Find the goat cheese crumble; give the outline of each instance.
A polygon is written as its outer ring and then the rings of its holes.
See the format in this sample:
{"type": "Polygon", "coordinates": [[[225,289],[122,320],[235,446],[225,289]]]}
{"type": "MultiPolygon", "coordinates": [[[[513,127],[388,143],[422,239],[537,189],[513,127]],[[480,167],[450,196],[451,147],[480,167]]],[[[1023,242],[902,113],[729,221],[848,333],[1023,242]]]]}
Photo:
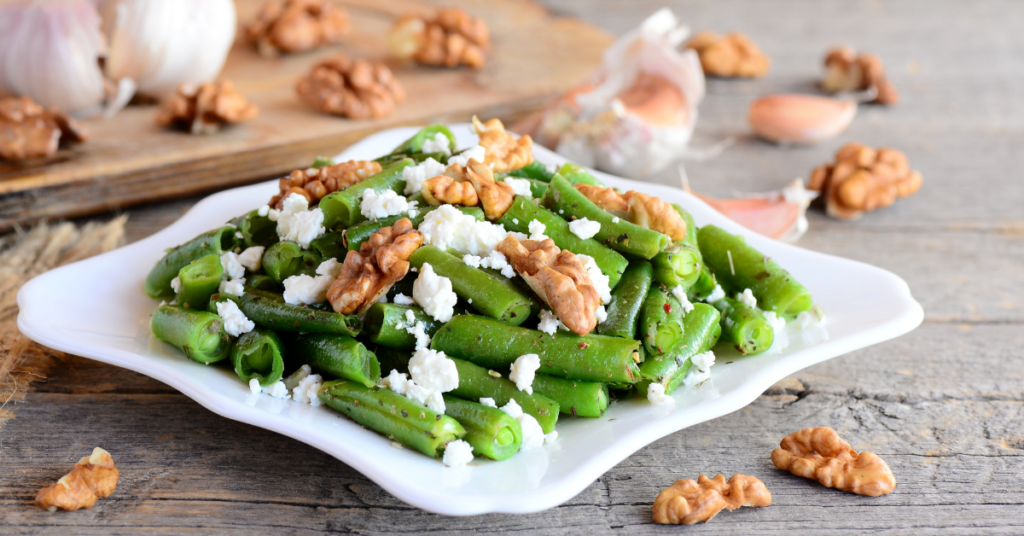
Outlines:
{"type": "Polygon", "coordinates": [[[549,238],[543,233],[546,231],[546,226],[541,222],[537,220],[532,220],[528,225],[529,233],[530,231],[529,240],[543,241],[549,238]]]}
{"type": "Polygon", "coordinates": [[[712,304],[720,300],[725,297],[725,291],[720,285],[716,285],[714,289],[710,295],[706,297],[704,301],[710,304],[712,304]]]}
{"type": "Polygon", "coordinates": [[[322,262],[316,270],[317,276],[313,277],[303,274],[287,277],[283,283],[285,289],[283,295],[285,302],[292,305],[306,305],[325,302],[328,289],[341,272],[343,266],[332,258],[322,262]]]}
{"type": "Polygon", "coordinates": [[[409,369],[412,380],[422,387],[443,392],[448,392],[457,388],[459,384],[458,371],[454,361],[446,357],[445,352],[423,348],[415,352],[409,362],[409,369]]]}
{"type": "Polygon", "coordinates": [[[446,445],[442,460],[443,464],[447,467],[453,467],[464,466],[473,460],[473,447],[467,442],[460,439],[451,441],[446,445]]]}
{"type": "Polygon", "coordinates": [[[518,357],[511,366],[511,371],[509,375],[509,379],[514,382],[518,389],[532,395],[533,391],[532,383],[534,382],[536,372],[540,366],[539,354],[525,354],[518,357]]]}
{"type": "Polygon", "coordinates": [[[738,293],[736,299],[752,308],[756,308],[757,304],[757,299],[753,296],[752,291],[747,287],[742,293],[738,293]]]}
{"type": "Polygon", "coordinates": [[[307,249],[311,241],[325,233],[324,223],[324,216],[319,207],[308,211],[308,202],[304,196],[292,192],[284,201],[282,211],[269,213],[272,221],[276,212],[277,230],[278,235],[282,241],[290,241],[298,243],[303,249],[307,249]]]}
{"type": "Polygon", "coordinates": [[[617,217],[613,217],[612,222],[615,223],[619,223],[620,219],[620,218],[616,216],[617,217]]]}
{"type": "Polygon", "coordinates": [[[806,311],[799,314],[795,320],[800,328],[802,339],[805,346],[811,346],[829,340],[829,336],[825,325],[826,319],[823,312],[816,305],[812,311],[806,311]]]}
{"type": "Polygon", "coordinates": [[[257,214],[262,217],[267,217],[269,213],[270,209],[269,205],[263,205],[257,210],[257,214]]]}
{"type": "Polygon", "coordinates": [[[234,301],[228,300],[216,303],[217,313],[221,318],[224,324],[224,330],[232,336],[237,337],[244,333],[251,331],[255,328],[255,324],[244,315],[234,301]]]}
{"type": "Polygon", "coordinates": [[[237,256],[237,261],[247,270],[251,272],[257,272],[261,269],[262,263],[262,257],[265,250],[265,246],[254,246],[247,248],[237,256]]]}
{"type": "Polygon", "coordinates": [[[181,285],[180,278],[177,276],[171,280],[170,284],[172,288],[172,289],[176,294],[180,293],[181,289],[181,285]]]}
{"type": "Polygon", "coordinates": [[[502,180],[510,186],[514,194],[517,195],[527,197],[532,197],[531,182],[527,179],[510,177],[506,177],[502,180]]]}
{"type": "Polygon", "coordinates": [[[606,304],[611,301],[610,288],[610,278],[601,271],[593,258],[587,255],[580,254],[576,256],[586,270],[593,286],[598,293],[602,304],[606,304]]]}
{"type": "Polygon", "coordinates": [[[360,211],[363,216],[372,220],[376,220],[408,212],[415,209],[416,201],[410,202],[404,197],[399,195],[392,190],[386,190],[378,194],[371,187],[363,191],[360,206],[360,211]]]}
{"type": "Polygon", "coordinates": [[[442,322],[448,322],[454,314],[454,307],[457,302],[457,296],[452,289],[452,284],[449,278],[436,275],[430,263],[424,263],[417,278],[413,284],[413,298],[423,309],[428,314],[436,320],[442,322]]]}
{"type": "Polygon", "coordinates": [[[467,166],[470,159],[476,160],[481,163],[484,163],[486,158],[486,150],[482,145],[477,145],[469,149],[468,149],[457,155],[450,157],[447,162],[449,166],[455,164],[463,166],[467,166]]]}
{"type": "Polygon", "coordinates": [[[444,173],[446,166],[432,158],[428,158],[415,166],[411,166],[407,167],[402,170],[402,177],[406,184],[404,191],[404,195],[410,195],[421,191],[425,181],[444,173]]]}
{"type": "Polygon", "coordinates": [[[590,220],[586,217],[569,222],[569,228],[571,232],[581,239],[589,239],[595,236],[600,230],[601,226],[600,222],[590,220]]]}
{"type": "Polygon", "coordinates": [[[786,323],[785,319],[778,317],[774,311],[764,312],[765,318],[771,326],[773,331],[773,341],[767,352],[769,354],[775,354],[780,353],[789,345],[788,336],[786,329],[786,323]]]}
{"type": "Polygon", "coordinates": [[[711,377],[710,367],[715,364],[715,356],[712,351],[708,351],[691,357],[691,367],[683,381],[683,384],[691,387],[699,384],[707,380],[711,377]]]}
{"type": "Polygon", "coordinates": [[[598,324],[603,324],[607,319],[607,311],[605,306],[601,304],[595,311],[595,317],[598,324]]]}
{"type": "Polygon", "coordinates": [[[493,251],[500,242],[509,234],[502,225],[484,221],[478,221],[472,216],[464,214],[452,205],[442,205],[427,214],[418,229],[423,234],[425,244],[435,246],[442,249],[454,249],[464,254],[469,254],[481,256],[493,251]]]}
{"type": "Polygon", "coordinates": [[[220,259],[224,272],[228,279],[238,279],[244,277],[245,270],[243,266],[239,261],[238,255],[230,251],[222,254],[220,259]]]}
{"type": "Polygon", "coordinates": [[[251,378],[248,384],[251,393],[255,394],[259,394],[262,392],[262,388],[259,382],[256,378],[251,378]]]}
{"type": "Polygon", "coordinates": [[[648,389],[647,394],[647,398],[650,403],[654,405],[674,405],[675,399],[670,396],[666,395],[665,386],[660,383],[650,383],[648,389]]]}
{"type": "Polygon", "coordinates": [[[220,283],[218,292],[224,294],[228,294],[237,296],[241,296],[244,292],[244,286],[245,278],[239,278],[241,279],[223,280],[220,283]]]}
{"type": "Polygon", "coordinates": [[[393,303],[400,305],[410,305],[414,304],[414,300],[412,298],[401,293],[399,293],[394,296],[393,303]]]}
{"type": "Polygon", "coordinates": [[[543,431],[537,420],[531,415],[524,413],[522,409],[514,399],[510,399],[508,404],[499,408],[519,422],[522,433],[522,443],[519,451],[528,450],[542,446],[545,438],[543,431]]]}
{"type": "Polygon", "coordinates": [[[489,397],[479,398],[479,403],[482,405],[493,408],[497,408],[496,401],[492,398],[489,397]]]}
{"type": "Polygon", "coordinates": [[[286,400],[291,399],[287,388],[282,381],[279,380],[269,386],[261,388],[263,392],[275,398],[286,400]]]}
{"type": "Polygon", "coordinates": [[[507,257],[501,252],[496,250],[492,250],[484,257],[467,254],[463,256],[463,262],[467,265],[476,268],[489,268],[499,270],[504,277],[509,278],[516,277],[515,269],[508,263],[507,257]]]}
{"type": "Polygon", "coordinates": [[[568,328],[551,312],[545,309],[540,312],[539,317],[538,330],[553,336],[557,330],[568,330],[568,328]]]}
{"type": "Polygon", "coordinates": [[[442,132],[437,132],[432,139],[428,138],[424,140],[421,149],[421,153],[441,153],[447,156],[451,156],[451,142],[442,132]]]}
{"type": "Polygon", "coordinates": [[[691,312],[694,308],[687,295],[685,289],[680,285],[678,285],[671,290],[671,295],[678,300],[684,314],[691,312]]]}

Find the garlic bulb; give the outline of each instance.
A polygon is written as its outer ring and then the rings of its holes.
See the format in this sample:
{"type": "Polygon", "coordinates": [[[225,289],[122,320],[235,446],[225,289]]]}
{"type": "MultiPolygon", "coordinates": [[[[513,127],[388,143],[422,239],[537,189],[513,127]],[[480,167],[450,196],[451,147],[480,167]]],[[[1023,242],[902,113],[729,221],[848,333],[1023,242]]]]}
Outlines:
{"type": "Polygon", "coordinates": [[[98,61],[105,51],[105,41],[100,29],[101,20],[92,0],[64,0],[32,1],[24,0],[5,5],[0,10],[0,89],[12,94],[28,96],[41,105],[80,115],[97,112],[105,99],[104,80],[98,61]]]}
{"type": "Polygon", "coordinates": [[[233,0],[101,0],[104,27],[109,37],[109,51],[105,65],[106,75],[115,81],[131,80],[139,92],[156,97],[167,96],[183,83],[197,84],[212,81],[219,73],[234,40],[236,28],[236,15],[233,0]]]}

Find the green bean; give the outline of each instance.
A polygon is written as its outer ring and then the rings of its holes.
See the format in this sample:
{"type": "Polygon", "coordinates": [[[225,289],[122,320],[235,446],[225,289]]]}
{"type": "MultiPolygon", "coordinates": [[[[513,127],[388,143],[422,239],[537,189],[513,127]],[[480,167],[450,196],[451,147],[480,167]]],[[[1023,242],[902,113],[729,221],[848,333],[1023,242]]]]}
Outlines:
{"type": "Polygon", "coordinates": [[[599,334],[631,339],[636,338],[637,326],[641,309],[649,292],[652,283],[653,271],[651,263],[647,261],[639,260],[629,264],[619,283],[611,292],[611,301],[607,308],[607,319],[597,326],[599,334]]]}
{"type": "Polygon", "coordinates": [[[387,376],[391,370],[396,370],[399,372],[408,373],[408,363],[412,355],[412,351],[389,347],[381,345],[374,346],[373,351],[377,358],[383,376],[387,376]]]}
{"type": "Polygon", "coordinates": [[[702,263],[701,271],[697,280],[689,290],[688,295],[692,301],[704,299],[711,295],[717,285],[717,280],[706,263],[702,263]]]}
{"type": "Polygon", "coordinates": [[[148,274],[145,285],[145,292],[152,298],[169,297],[173,296],[174,292],[170,284],[173,279],[179,275],[180,269],[197,259],[208,254],[215,254],[219,255],[224,252],[233,250],[237,244],[237,240],[235,236],[236,229],[231,226],[225,226],[202,234],[188,242],[167,251],[165,255],[148,274]]]}
{"type": "Polygon", "coordinates": [[[279,283],[292,276],[302,274],[313,276],[317,268],[322,261],[320,256],[314,249],[303,250],[295,242],[278,242],[265,249],[262,259],[262,267],[266,274],[279,283]]]}
{"type": "Polygon", "coordinates": [[[310,249],[316,251],[323,260],[335,258],[339,262],[343,262],[347,254],[348,250],[345,245],[344,231],[333,231],[325,234],[311,241],[310,242],[310,249]]]}
{"type": "MultiPolygon", "coordinates": [[[[363,242],[367,240],[376,232],[385,227],[393,226],[398,220],[408,217],[414,228],[419,226],[425,219],[426,215],[437,208],[428,206],[418,210],[417,216],[398,215],[376,220],[369,220],[354,225],[343,231],[345,244],[347,250],[358,250],[363,242]]],[[[479,221],[484,221],[484,212],[478,207],[455,207],[462,212],[472,216],[479,221]]]]}
{"type": "Polygon", "coordinates": [[[568,222],[553,212],[539,206],[531,200],[522,196],[517,196],[509,209],[496,223],[502,224],[506,230],[524,233],[529,233],[529,222],[536,220],[545,225],[544,234],[553,240],[558,247],[579,254],[591,256],[602,272],[610,278],[609,287],[615,288],[629,262],[625,257],[594,239],[582,239],[570,231],[568,222]]]}
{"type": "Polygon", "coordinates": [[[572,380],[546,375],[536,375],[532,385],[534,392],[549,397],[557,402],[561,413],[570,415],[574,417],[600,417],[608,407],[609,401],[608,387],[603,383],[572,380]]]}
{"type": "Polygon", "coordinates": [[[410,324],[405,315],[411,310],[417,322],[424,322],[425,332],[428,336],[432,336],[443,324],[425,313],[420,307],[387,303],[375,303],[369,309],[364,318],[364,333],[372,343],[400,349],[413,350],[416,346],[416,337],[404,328],[412,328],[415,323],[410,324]],[[403,328],[398,328],[398,324],[402,324],[403,328]]]}
{"type": "Polygon", "coordinates": [[[238,227],[238,231],[243,235],[240,246],[248,247],[257,246],[268,246],[278,241],[277,226],[276,222],[270,220],[268,216],[260,216],[257,210],[253,210],[235,219],[230,222],[238,227]]]}
{"type": "Polygon", "coordinates": [[[604,187],[604,184],[583,167],[574,163],[565,163],[558,169],[557,174],[563,177],[569,182],[573,184],[586,184],[600,186],[604,187]]]}
{"type": "Polygon", "coordinates": [[[659,287],[652,287],[647,296],[641,311],[640,328],[642,332],[642,339],[648,355],[661,355],[671,350],[678,344],[682,334],[682,308],[678,301],[659,287]]]}
{"type": "Polygon", "coordinates": [[[152,317],[151,330],[156,337],[182,350],[189,359],[206,364],[216,363],[228,357],[231,346],[231,337],[223,330],[223,321],[217,314],[201,311],[190,310],[179,306],[164,304],[157,308],[152,317]]]}
{"type": "Polygon", "coordinates": [[[667,235],[639,226],[617,217],[599,207],[580,192],[568,181],[557,175],[551,182],[543,200],[544,206],[569,220],[584,218],[601,223],[601,228],[595,238],[622,253],[650,260],[669,245],[670,239],[667,235]]]}
{"type": "Polygon", "coordinates": [[[324,167],[335,165],[334,160],[328,157],[320,156],[316,156],[313,162],[310,167],[317,169],[320,169],[324,167]]]}
{"type": "Polygon", "coordinates": [[[207,310],[210,296],[218,292],[220,284],[224,271],[219,255],[211,254],[202,257],[194,261],[180,270],[179,275],[180,290],[177,294],[177,302],[187,308],[199,310],[207,310]]]}
{"type": "Polygon", "coordinates": [[[684,315],[682,320],[683,335],[679,343],[671,351],[661,355],[653,355],[646,359],[640,367],[640,373],[643,380],[636,388],[642,393],[646,393],[647,387],[650,383],[661,383],[665,388],[666,395],[672,393],[683,379],[690,367],[690,357],[711,350],[721,333],[719,310],[705,303],[694,303],[694,309],[684,315]]]}
{"type": "Polygon", "coordinates": [[[681,286],[685,289],[690,288],[698,279],[703,265],[700,252],[696,247],[683,243],[672,243],[664,250],[655,255],[651,262],[654,268],[654,280],[670,288],[681,286]]]}
{"type": "Polygon", "coordinates": [[[536,419],[545,433],[549,433],[554,430],[559,415],[559,406],[557,402],[538,393],[530,394],[519,390],[513,382],[471,362],[449,356],[456,365],[459,378],[459,386],[449,394],[460,398],[477,401],[481,398],[493,398],[499,408],[504,406],[511,400],[515,400],[522,410],[536,419]]]}
{"type": "Polygon", "coordinates": [[[308,333],[324,333],[357,336],[362,328],[362,322],[357,315],[346,315],[299,305],[292,305],[285,302],[281,294],[249,288],[240,296],[221,294],[215,295],[210,306],[215,307],[214,303],[230,299],[236,303],[243,314],[258,326],[280,331],[288,331],[308,333]]]}
{"type": "Polygon", "coordinates": [[[759,310],[735,299],[726,297],[715,302],[713,306],[721,312],[721,339],[730,344],[742,354],[747,355],[753,355],[761,353],[769,349],[774,341],[774,332],[771,325],[759,310]]]}
{"type": "Polygon", "coordinates": [[[468,360],[482,366],[497,369],[507,369],[520,356],[527,354],[539,354],[541,365],[538,372],[572,379],[588,381],[635,383],[639,378],[636,362],[638,345],[637,341],[599,335],[578,336],[569,332],[558,332],[552,336],[540,331],[513,326],[483,317],[471,315],[460,315],[454,317],[433,336],[431,348],[444,351],[447,355],[468,360]]]}
{"type": "Polygon", "coordinates": [[[235,371],[239,378],[247,383],[254,378],[258,380],[261,386],[268,386],[280,380],[284,371],[283,346],[277,335],[271,330],[258,328],[241,335],[231,351],[231,360],[235,371]]]}
{"type": "Polygon", "coordinates": [[[437,133],[443,134],[449,141],[449,148],[454,149],[457,143],[455,136],[446,125],[438,123],[429,125],[423,128],[411,137],[404,141],[391,152],[383,158],[402,156],[407,156],[416,153],[422,153],[423,143],[429,139],[433,140],[437,133]]]}
{"type": "Polygon", "coordinates": [[[402,443],[422,453],[435,458],[441,457],[448,442],[466,436],[466,431],[455,419],[435,412],[393,391],[379,387],[370,388],[355,382],[339,380],[324,383],[319,392],[319,397],[323,403],[363,426],[402,443]]]}
{"type": "Polygon", "coordinates": [[[264,274],[251,274],[247,276],[244,286],[245,289],[254,289],[272,292],[280,294],[283,290],[282,285],[272,278],[264,274]]]}
{"type": "Polygon", "coordinates": [[[467,265],[459,258],[433,246],[423,246],[415,251],[409,260],[418,270],[426,263],[430,264],[437,275],[451,279],[453,291],[480,313],[508,324],[518,325],[523,323],[539,310],[539,306],[529,295],[503,276],[490,274],[467,265]]]}
{"type": "Polygon", "coordinates": [[[687,225],[686,237],[679,242],[688,244],[696,248],[698,247],[698,242],[697,233],[698,229],[692,216],[690,213],[677,204],[672,204],[672,206],[675,210],[683,219],[687,225]]]}
{"type": "Polygon", "coordinates": [[[368,189],[373,189],[377,194],[390,189],[402,195],[406,184],[402,176],[402,170],[414,164],[411,159],[406,158],[385,168],[380,172],[362,181],[342,190],[333,192],[321,199],[319,206],[324,216],[324,226],[330,228],[339,226],[346,228],[366,219],[361,213],[360,208],[363,192],[368,189]]]}
{"type": "Polygon", "coordinates": [[[379,363],[375,355],[361,343],[350,337],[342,335],[309,333],[300,335],[289,335],[284,339],[286,351],[285,356],[290,369],[299,367],[304,364],[308,365],[315,371],[335,378],[346,379],[361,383],[367,387],[373,387],[381,377],[379,363]]]}
{"type": "Polygon", "coordinates": [[[534,162],[516,170],[510,171],[508,175],[519,178],[527,178],[544,182],[549,182],[555,174],[555,172],[550,171],[547,165],[535,160],[534,162]]]}
{"type": "Polygon", "coordinates": [[[464,438],[472,447],[475,455],[497,460],[504,460],[514,455],[519,449],[522,443],[522,432],[518,421],[500,409],[485,406],[477,402],[464,400],[447,394],[443,396],[445,404],[445,414],[453,418],[461,424],[466,431],[464,438]]]}
{"type": "Polygon", "coordinates": [[[732,294],[749,288],[757,299],[758,305],[762,310],[775,312],[780,318],[790,320],[796,317],[799,313],[810,310],[814,305],[810,292],[774,261],[746,243],[742,236],[731,234],[713,225],[708,225],[701,228],[698,233],[699,245],[705,261],[727,293],[732,294]]]}

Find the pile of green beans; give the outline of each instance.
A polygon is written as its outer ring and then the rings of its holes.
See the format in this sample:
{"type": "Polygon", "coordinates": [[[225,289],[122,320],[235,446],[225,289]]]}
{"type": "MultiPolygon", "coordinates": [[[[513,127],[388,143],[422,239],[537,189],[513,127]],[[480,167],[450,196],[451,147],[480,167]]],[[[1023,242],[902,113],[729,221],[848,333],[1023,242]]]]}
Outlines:
{"type": "Polygon", "coordinates": [[[179,271],[196,259],[211,254],[219,256],[224,252],[233,250],[237,246],[236,228],[232,226],[225,226],[202,234],[186,243],[171,249],[165,255],[150,272],[145,283],[145,291],[151,298],[167,298],[173,296],[174,292],[171,286],[171,281],[179,275],[179,271]]]}

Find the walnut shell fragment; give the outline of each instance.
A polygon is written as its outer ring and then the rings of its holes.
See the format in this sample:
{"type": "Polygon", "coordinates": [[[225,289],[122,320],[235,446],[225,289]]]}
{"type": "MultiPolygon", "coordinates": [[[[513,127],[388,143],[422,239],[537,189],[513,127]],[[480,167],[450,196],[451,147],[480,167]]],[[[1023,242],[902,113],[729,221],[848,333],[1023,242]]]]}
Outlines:
{"type": "Polygon", "coordinates": [[[495,248],[506,256],[510,263],[536,293],[547,303],[558,318],[573,332],[579,335],[586,335],[596,327],[595,312],[601,303],[599,295],[582,263],[572,251],[559,249],[550,238],[542,241],[528,240],[520,241],[510,234],[495,248]]]}
{"type": "Polygon", "coordinates": [[[233,83],[228,80],[205,83],[197,86],[192,84],[182,84],[176,91],[162,106],[156,117],[156,123],[161,126],[179,126],[185,128],[192,134],[210,134],[218,132],[225,124],[234,124],[250,120],[258,116],[258,107],[248,102],[246,98],[235,90],[233,83]]]}
{"type": "Polygon", "coordinates": [[[923,179],[920,173],[910,169],[905,155],[899,151],[887,148],[873,149],[858,143],[850,143],[837,150],[834,163],[818,167],[811,174],[808,189],[821,192],[826,211],[832,217],[846,220],[859,218],[864,212],[891,205],[897,198],[909,196],[920,189],[923,179]]]}
{"type": "Polygon", "coordinates": [[[857,54],[854,50],[848,47],[836,47],[829,51],[824,61],[825,73],[822,83],[822,88],[831,93],[860,91],[874,89],[875,97],[871,102],[887,105],[897,104],[899,98],[899,94],[886,77],[883,63],[877,56],[866,53],[857,54]]]}
{"type": "Polygon", "coordinates": [[[88,133],[83,125],[56,109],[45,109],[28,97],[9,97],[0,99],[0,158],[15,161],[36,158],[52,157],[56,152],[61,141],[70,142],[82,142],[88,138],[88,133]]]}
{"type": "Polygon", "coordinates": [[[345,9],[328,0],[272,0],[264,5],[256,19],[246,27],[246,36],[248,40],[255,43],[261,55],[275,57],[282,53],[294,53],[308,51],[327,45],[339,43],[348,35],[350,28],[349,16],[345,9]]]}
{"type": "Polygon", "coordinates": [[[802,477],[816,480],[825,486],[862,495],[875,496],[885,495],[893,491],[897,482],[886,462],[873,453],[867,451],[858,453],[832,429],[828,427],[802,429],[787,436],[780,442],[780,448],[773,450],[771,458],[776,467],[802,477]]]}
{"type": "Polygon", "coordinates": [[[761,77],[767,74],[770,66],[770,59],[762,52],[758,46],[742,33],[735,32],[722,36],[710,31],[704,31],[697,34],[687,42],[686,48],[695,50],[699,57],[704,73],[709,76],[726,77],[743,77],[750,78],[761,77]]]}
{"type": "Polygon", "coordinates": [[[424,242],[423,234],[413,228],[411,221],[407,218],[401,218],[393,226],[381,228],[363,243],[358,251],[349,251],[345,258],[341,273],[328,289],[327,298],[335,312],[346,314],[355,312],[362,314],[388,292],[391,287],[408,273],[410,268],[409,258],[424,242]]]}
{"type": "Polygon", "coordinates": [[[343,163],[316,168],[310,168],[303,170],[295,170],[287,177],[280,179],[279,184],[279,193],[272,198],[268,203],[271,207],[278,209],[283,208],[283,202],[292,192],[306,197],[309,206],[314,206],[325,196],[336,191],[347,188],[372,176],[382,171],[382,165],[373,161],[360,161],[352,160],[343,163]]]}
{"type": "Polygon", "coordinates": [[[300,79],[296,87],[299,98],[308,105],[321,112],[345,117],[351,119],[360,119],[381,117],[392,114],[397,104],[404,101],[405,93],[387,66],[379,62],[370,62],[362,59],[352,60],[342,53],[315,64],[310,73],[300,79]]]}
{"type": "Polygon", "coordinates": [[[502,122],[495,117],[482,124],[475,115],[472,120],[474,128],[479,137],[479,144],[486,149],[486,155],[484,163],[489,165],[494,171],[501,172],[519,169],[533,163],[532,138],[528,135],[523,135],[518,138],[506,131],[502,122]]]}
{"type": "Polygon", "coordinates": [[[581,193],[600,207],[606,210],[623,213],[629,221],[667,235],[674,241],[685,239],[687,231],[687,224],[680,214],[668,203],[657,197],[634,191],[620,193],[611,188],[585,184],[577,184],[576,187],[581,193]]]}
{"type": "Polygon", "coordinates": [[[735,473],[727,483],[723,475],[718,475],[711,480],[702,473],[697,480],[679,480],[659,494],[653,505],[653,519],[656,523],[689,525],[709,521],[723,509],[733,510],[742,506],[759,507],[771,505],[771,494],[760,480],[754,477],[735,473]]]}
{"type": "Polygon", "coordinates": [[[74,467],[71,472],[59,479],[57,483],[40,490],[35,499],[35,505],[52,512],[59,508],[68,511],[92,507],[98,499],[107,497],[115,491],[119,473],[110,454],[97,446],[90,456],[82,458],[74,467]]]}
{"type": "Polygon", "coordinates": [[[389,46],[396,57],[403,60],[411,59],[423,65],[453,67],[464,65],[476,69],[481,68],[485,62],[485,51],[489,43],[489,30],[485,22],[458,8],[444,8],[438,10],[434,18],[413,14],[405,15],[396,22],[389,35],[389,46]]]}

